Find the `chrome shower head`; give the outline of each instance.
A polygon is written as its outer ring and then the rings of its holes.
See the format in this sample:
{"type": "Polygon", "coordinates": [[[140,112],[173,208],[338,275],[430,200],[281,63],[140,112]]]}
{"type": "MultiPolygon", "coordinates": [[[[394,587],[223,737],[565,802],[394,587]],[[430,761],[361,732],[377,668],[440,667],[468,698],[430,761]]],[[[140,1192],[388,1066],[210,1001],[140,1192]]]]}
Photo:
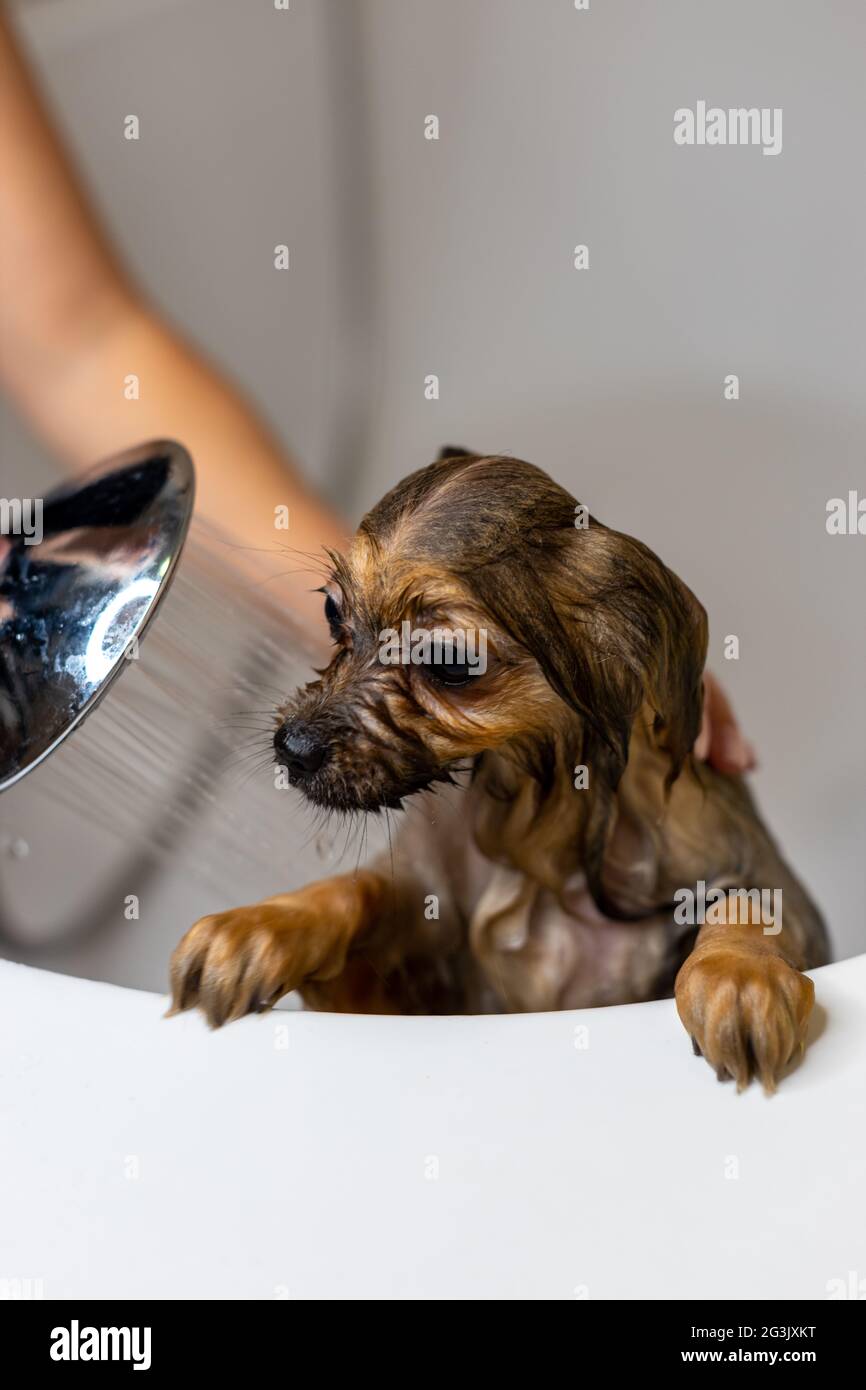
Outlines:
{"type": "Polygon", "coordinates": [[[40,763],[94,708],[126,664],[167,590],[186,536],[193,507],[194,469],[188,453],[177,443],[156,440],[104,461],[75,482],[58,488],[37,505],[32,534],[0,536],[0,791],[7,789],[40,763]]]}

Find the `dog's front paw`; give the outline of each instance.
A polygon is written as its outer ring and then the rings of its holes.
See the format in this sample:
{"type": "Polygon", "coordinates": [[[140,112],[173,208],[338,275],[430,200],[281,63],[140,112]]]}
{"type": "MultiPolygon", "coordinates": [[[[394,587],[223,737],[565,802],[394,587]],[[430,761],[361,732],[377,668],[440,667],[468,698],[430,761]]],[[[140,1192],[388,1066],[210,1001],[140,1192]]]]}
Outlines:
{"type": "Polygon", "coordinates": [[[742,1090],[754,1075],[759,1078],[766,1092],[771,1093],[797,1049],[805,1046],[805,1036],[814,1001],[814,983],[777,954],[757,947],[716,945],[711,948],[697,949],[685,962],[676,979],[675,994],[678,1013],[695,1046],[723,1080],[731,1076],[742,1090]]]}
{"type": "Polygon", "coordinates": [[[199,1006],[212,1027],[270,1008],[279,998],[326,969],[335,944],[332,935],[317,916],[287,897],[277,902],[273,900],[204,917],[189,930],[173,953],[170,970],[172,999],[169,1015],[199,1006]]]}

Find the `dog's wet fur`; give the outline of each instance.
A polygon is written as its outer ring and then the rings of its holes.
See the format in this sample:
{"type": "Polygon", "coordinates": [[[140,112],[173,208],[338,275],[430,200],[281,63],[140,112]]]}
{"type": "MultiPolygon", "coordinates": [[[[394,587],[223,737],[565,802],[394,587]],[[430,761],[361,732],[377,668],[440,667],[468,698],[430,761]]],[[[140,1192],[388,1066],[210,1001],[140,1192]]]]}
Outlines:
{"type": "Polygon", "coordinates": [[[827,962],[829,945],[820,915],[778,852],[742,780],[695,762],[690,754],[700,727],[708,622],[694,594],[643,544],[579,513],[577,501],[540,469],[518,459],[446,449],[437,461],[404,479],[363,519],[347,556],[332,555],[324,602],[336,648],[329,666],[279,708],[274,742],[290,779],[311,802],[339,813],[407,809],[392,852],[370,868],[200,921],[183,940],[173,959],[174,1008],[200,1005],[213,1025],[264,1007],[296,987],[311,1007],[404,1012],[455,1012],[571,1008],[665,997],[675,989],[679,1012],[695,1044],[720,1074],[744,1084],[756,1073],[770,1091],[803,1041],[814,993],[802,971],[827,962]],[[381,661],[381,634],[408,621],[414,629],[485,630],[487,670],[455,686],[427,667],[381,661]],[[740,904],[702,928],[674,924],[674,893],[701,880],[715,887],[783,890],[783,930],[769,934],[740,904]],[[578,767],[586,768],[587,786],[575,787],[578,767]]]}

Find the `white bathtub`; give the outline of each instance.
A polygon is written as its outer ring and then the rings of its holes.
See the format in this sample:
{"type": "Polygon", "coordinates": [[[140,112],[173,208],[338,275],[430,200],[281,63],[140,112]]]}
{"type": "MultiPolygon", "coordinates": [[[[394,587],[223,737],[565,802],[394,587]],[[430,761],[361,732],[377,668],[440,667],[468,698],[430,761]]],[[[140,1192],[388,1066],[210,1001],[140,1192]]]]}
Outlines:
{"type": "Polygon", "coordinates": [[[739,1096],[694,1055],[670,1002],[579,1012],[505,1017],[383,1018],[281,1013],[253,1017],[211,1034],[195,1014],[164,1021],[164,998],[12,964],[0,964],[0,1289],[6,1296],[160,1298],[804,1298],[866,1295],[866,955],[814,971],[820,1007],[806,1058],[769,1101],[756,1087],[739,1096]]]}

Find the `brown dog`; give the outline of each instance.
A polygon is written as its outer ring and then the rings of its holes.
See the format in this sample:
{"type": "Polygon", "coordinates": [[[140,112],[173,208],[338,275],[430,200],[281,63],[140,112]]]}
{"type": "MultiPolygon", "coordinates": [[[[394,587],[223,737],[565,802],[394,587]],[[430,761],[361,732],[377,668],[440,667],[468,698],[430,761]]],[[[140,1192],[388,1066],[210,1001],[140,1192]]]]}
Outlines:
{"type": "Polygon", "coordinates": [[[266,1007],[294,988],[315,1009],[420,1013],[545,1010],[639,1001],[674,995],[685,1029],[719,1075],[773,1086],[804,1039],[815,990],[801,971],[827,962],[829,945],[821,918],[771,840],[742,781],[693,762],[691,753],[701,718],[707,616],[690,591],[644,545],[599,523],[540,470],[517,459],[448,452],[398,485],[363,520],[346,559],[335,555],[324,606],[337,649],[328,668],[277,711],[276,759],[311,802],[340,812],[375,811],[413,799],[392,853],[365,870],[200,920],[179,944],[172,961],[173,1008],[200,1007],[214,1027],[266,1007]],[[472,670],[455,642],[412,658],[386,659],[383,636],[384,634],[483,633],[487,669],[472,670]],[[784,903],[784,922],[759,913],[760,889],[784,903]],[[436,796],[434,788],[464,770],[472,774],[466,789],[436,796]],[[707,883],[716,902],[697,918],[687,911],[707,883]]]}

